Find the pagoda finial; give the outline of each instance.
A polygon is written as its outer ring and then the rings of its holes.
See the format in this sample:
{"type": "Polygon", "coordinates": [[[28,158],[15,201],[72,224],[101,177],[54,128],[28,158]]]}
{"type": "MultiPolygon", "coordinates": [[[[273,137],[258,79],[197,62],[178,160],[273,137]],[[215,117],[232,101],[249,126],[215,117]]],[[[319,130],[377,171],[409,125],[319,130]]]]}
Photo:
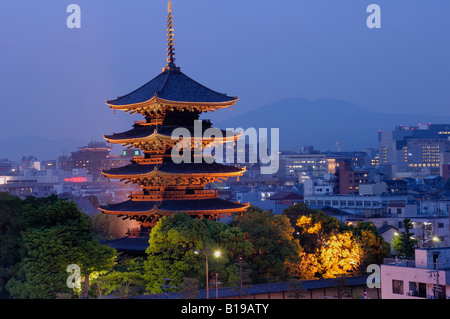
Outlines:
{"type": "Polygon", "coordinates": [[[167,67],[162,70],[174,70],[176,69],[174,61],[175,61],[175,57],[174,56],[175,54],[174,49],[175,51],[174,44],[174,36],[172,8],[172,2],[173,1],[169,0],[168,5],[167,27],[167,63],[168,61],[167,67]]]}

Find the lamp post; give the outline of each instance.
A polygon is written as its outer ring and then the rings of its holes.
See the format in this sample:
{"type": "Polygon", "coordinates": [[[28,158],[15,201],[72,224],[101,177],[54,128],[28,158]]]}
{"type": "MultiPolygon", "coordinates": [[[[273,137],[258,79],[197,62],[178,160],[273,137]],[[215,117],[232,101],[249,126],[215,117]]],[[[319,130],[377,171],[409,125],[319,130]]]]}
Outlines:
{"type": "MultiPolygon", "coordinates": [[[[209,250],[207,246],[206,245],[204,251],[205,255],[205,259],[206,277],[206,299],[209,299],[209,276],[208,271],[209,273],[208,266],[208,252],[209,250]]],[[[214,251],[213,253],[216,258],[218,258],[220,255],[220,251],[214,251]]],[[[197,250],[194,251],[195,254],[199,254],[201,252],[197,250]]]]}
{"type": "Polygon", "coordinates": [[[215,277],[216,291],[216,299],[218,299],[218,273],[214,274],[216,275],[215,277]]]}

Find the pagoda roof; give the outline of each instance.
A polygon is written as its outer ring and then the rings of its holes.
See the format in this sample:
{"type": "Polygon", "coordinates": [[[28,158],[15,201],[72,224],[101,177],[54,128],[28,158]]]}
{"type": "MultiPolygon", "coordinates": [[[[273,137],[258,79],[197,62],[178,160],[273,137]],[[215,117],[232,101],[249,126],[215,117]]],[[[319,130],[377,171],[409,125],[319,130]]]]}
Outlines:
{"type": "Polygon", "coordinates": [[[223,174],[244,173],[243,169],[234,166],[216,163],[217,162],[209,163],[186,163],[182,162],[177,164],[169,160],[159,164],[139,164],[135,162],[124,166],[103,171],[103,174],[109,177],[117,176],[118,179],[122,176],[132,176],[147,175],[155,171],[166,173],[185,175],[198,174],[211,174],[218,175],[223,174]]]}
{"type": "Polygon", "coordinates": [[[123,213],[155,213],[159,212],[161,213],[166,212],[170,213],[183,212],[187,213],[191,212],[208,214],[212,212],[222,211],[225,212],[241,211],[247,208],[248,204],[237,203],[218,198],[212,199],[186,200],[144,201],[134,201],[130,200],[123,202],[100,207],[101,210],[107,213],[114,213],[118,214],[123,213]]]}
{"type": "Polygon", "coordinates": [[[207,103],[209,104],[235,102],[238,97],[232,97],[212,90],[195,81],[177,69],[168,69],[168,68],[150,81],[132,92],[113,100],[107,100],[106,103],[111,106],[127,106],[142,103],[150,100],[156,97],[165,101],[178,102],[207,103]]]}
{"type": "MultiPolygon", "coordinates": [[[[143,139],[151,136],[156,133],[163,136],[171,137],[174,130],[180,127],[179,126],[171,125],[160,125],[156,126],[142,125],[134,125],[133,129],[120,133],[114,133],[111,135],[104,135],[104,138],[109,141],[125,141],[137,139],[143,139]]],[[[239,136],[240,133],[213,128],[218,133],[220,132],[224,138],[228,136],[235,137],[239,136]]],[[[194,126],[185,126],[186,129],[194,136],[194,126]]],[[[212,127],[202,126],[203,132],[207,129],[212,127]]]]}

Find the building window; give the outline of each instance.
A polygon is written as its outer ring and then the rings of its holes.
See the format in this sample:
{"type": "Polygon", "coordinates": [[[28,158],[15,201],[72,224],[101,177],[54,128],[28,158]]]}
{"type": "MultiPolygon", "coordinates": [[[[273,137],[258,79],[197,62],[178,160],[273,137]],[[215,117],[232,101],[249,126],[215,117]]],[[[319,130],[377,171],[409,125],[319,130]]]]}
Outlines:
{"type": "Polygon", "coordinates": [[[413,282],[409,282],[409,295],[419,297],[426,298],[426,285],[425,283],[413,282]]]}
{"type": "Polygon", "coordinates": [[[393,280],[392,283],[392,292],[395,294],[399,294],[403,295],[404,294],[403,289],[403,281],[401,280],[393,280]]]}

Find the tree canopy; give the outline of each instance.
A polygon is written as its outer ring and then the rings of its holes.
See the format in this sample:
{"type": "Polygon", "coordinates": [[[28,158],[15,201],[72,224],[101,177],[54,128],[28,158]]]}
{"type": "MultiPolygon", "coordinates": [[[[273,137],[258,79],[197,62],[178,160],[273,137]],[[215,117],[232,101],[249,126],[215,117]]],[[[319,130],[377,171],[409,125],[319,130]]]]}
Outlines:
{"type": "Polygon", "coordinates": [[[90,219],[87,215],[80,211],[75,203],[53,196],[45,198],[36,198],[30,197],[23,200],[6,194],[0,194],[0,227],[2,231],[0,235],[5,240],[0,242],[1,252],[5,251],[5,255],[2,254],[1,265],[3,272],[3,294],[12,298],[28,298],[35,299],[56,298],[57,294],[72,293],[65,282],[70,274],[66,271],[69,264],[76,264],[80,266],[82,276],[88,275],[94,271],[106,269],[113,265],[116,254],[114,249],[99,244],[92,236],[92,227],[90,219]]]}

